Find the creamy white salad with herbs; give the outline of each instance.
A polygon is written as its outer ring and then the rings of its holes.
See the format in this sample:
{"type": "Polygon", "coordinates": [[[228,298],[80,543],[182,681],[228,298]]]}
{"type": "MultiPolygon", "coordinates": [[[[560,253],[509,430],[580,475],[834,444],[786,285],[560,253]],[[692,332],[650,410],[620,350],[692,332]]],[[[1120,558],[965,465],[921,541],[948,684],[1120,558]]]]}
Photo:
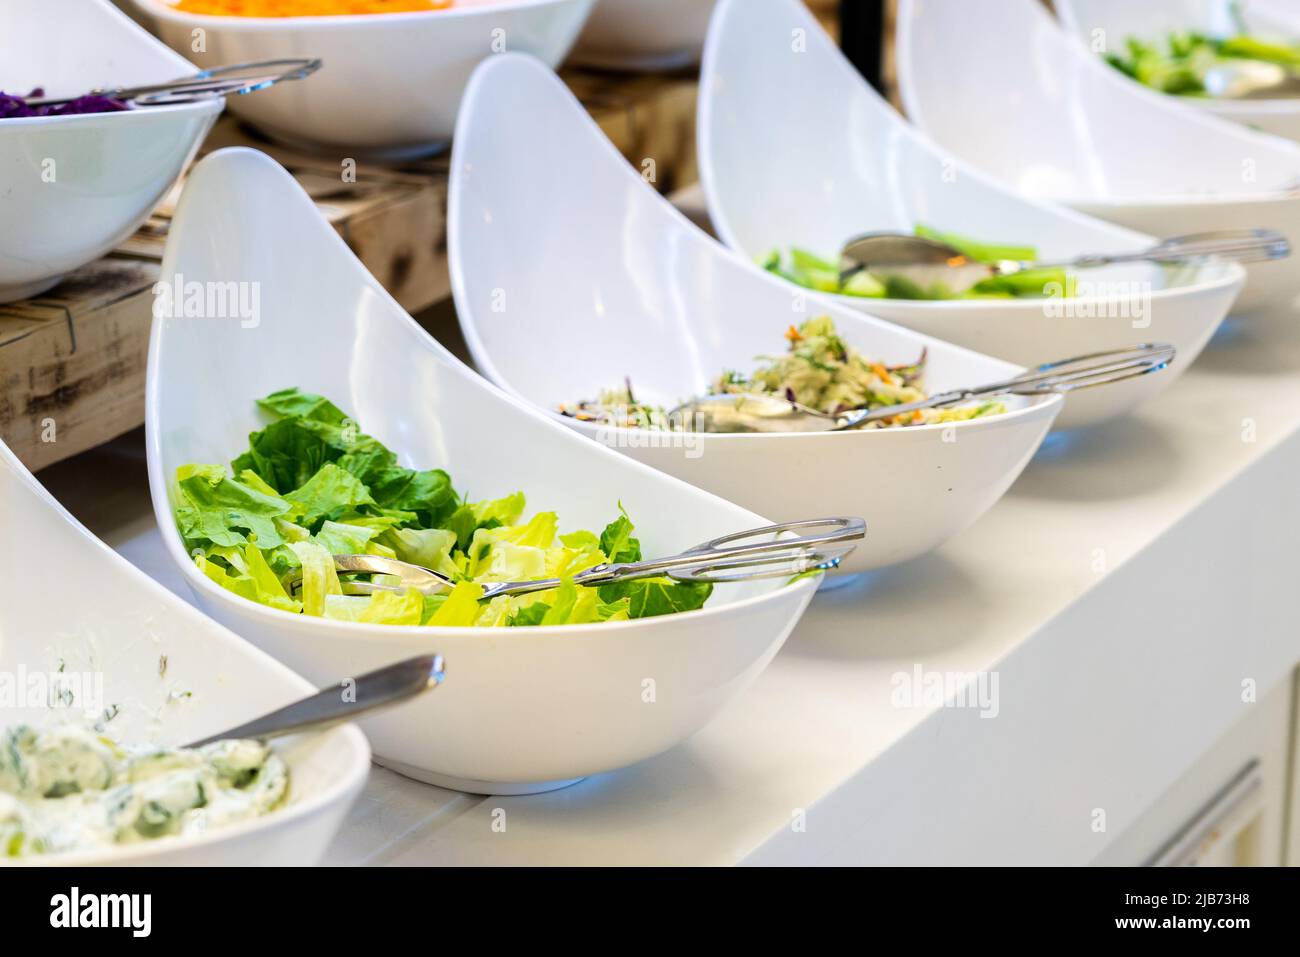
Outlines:
{"type": "Polygon", "coordinates": [[[290,777],[284,762],[260,741],[222,740],[198,749],[126,748],[102,734],[73,726],[41,730],[19,724],[0,733],[0,858],[103,850],[169,837],[198,835],[273,812],[286,801],[290,777]]]}

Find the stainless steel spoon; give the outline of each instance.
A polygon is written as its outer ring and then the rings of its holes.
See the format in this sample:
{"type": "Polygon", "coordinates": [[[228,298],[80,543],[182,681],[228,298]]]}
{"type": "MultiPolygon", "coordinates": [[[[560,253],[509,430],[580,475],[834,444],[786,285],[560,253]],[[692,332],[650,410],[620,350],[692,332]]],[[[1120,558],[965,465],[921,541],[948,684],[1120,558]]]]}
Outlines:
{"type": "Polygon", "coordinates": [[[1007,260],[985,263],[972,260],[951,246],[936,240],[911,234],[878,232],[861,235],[846,243],[840,255],[841,285],[863,270],[881,278],[889,276],[905,279],[924,289],[944,287],[950,295],[961,295],[983,280],[1038,269],[1079,269],[1134,262],[1178,263],[1201,260],[1211,256],[1243,263],[1283,258],[1291,253],[1289,241],[1281,234],[1269,229],[1229,229],[1169,238],[1145,249],[1131,252],[1088,255],[1065,261],[1035,262],[1007,260]]]}
{"type": "Polygon", "coordinates": [[[926,409],[959,405],[978,398],[1000,395],[1035,395],[1070,392],[1117,382],[1165,369],[1174,359],[1176,350],[1169,344],[1143,344],[1129,349],[1108,351],[1039,365],[1012,379],[988,385],[952,390],[910,403],[847,411],[839,414],[824,413],[773,394],[738,393],[706,396],[681,405],[670,413],[700,432],[775,432],[844,431],[859,428],[870,423],[926,409]]]}
{"type": "Polygon", "coordinates": [[[231,739],[266,739],[308,731],[319,731],[354,720],[362,715],[403,702],[441,684],[445,677],[444,661],[439,654],[415,657],[362,675],[354,681],[344,682],[246,723],[188,744],[186,748],[197,748],[217,741],[231,739]]]}

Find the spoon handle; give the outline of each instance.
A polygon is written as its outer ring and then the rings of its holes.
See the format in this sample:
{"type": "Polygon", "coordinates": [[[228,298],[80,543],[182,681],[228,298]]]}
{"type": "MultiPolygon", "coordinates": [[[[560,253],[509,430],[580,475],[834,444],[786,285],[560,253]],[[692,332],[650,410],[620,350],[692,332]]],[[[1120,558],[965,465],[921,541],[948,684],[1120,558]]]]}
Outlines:
{"type": "Polygon", "coordinates": [[[196,748],[225,739],[267,739],[309,730],[319,731],[411,698],[440,684],[445,679],[442,657],[436,654],[416,657],[370,672],[354,680],[348,680],[239,726],[188,744],[187,748],[196,748]]]}
{"type": "Polygon", "coordinates": [[[980,386],[953,390],[910,403],[879,407],[848,415],[831,431],[847,431],[878,420],[887,419],[917,411],[956,405],[978,398],[1011,394],[1033,396],[1069,392],[1111,384],[1165,369],[1175,358],[1175,347],[1164,343],[1144,343],[1128,349],[1109,350],[1038,365],[1009,380],[980,386]]]}
{"type": "Polygon", "coordinates": [[[1152,261],[1162,263],[1178,263],[1202,259],[1211,256],[1242,263],[1257,262],[1284,258],[1290,254],[1290,242],[1281,234],[1273,230],[1248,228],[1211,231],[1169,238],[1143,250],[1125,253],[1091,255],[1060,263],[1032,263],[1016,264],[1022,269],[1034,269],[1063,267],[1084,268],[1132,262],[1152,261]]]}

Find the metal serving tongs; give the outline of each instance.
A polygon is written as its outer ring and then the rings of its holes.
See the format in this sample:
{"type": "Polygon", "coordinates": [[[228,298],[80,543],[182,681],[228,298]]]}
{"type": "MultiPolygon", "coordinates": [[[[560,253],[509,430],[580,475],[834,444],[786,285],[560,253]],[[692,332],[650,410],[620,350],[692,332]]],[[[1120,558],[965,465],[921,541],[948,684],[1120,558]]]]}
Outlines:
{"type": "Polygon", "coordinates": [[[84,96],[101,96],[146,106],[172,105],[231,95],[243,95],[272,86],[280,82],[304,78],[319,69],[322,61],[318,59],[282,59],[229,65],[201,71],[195,75],[161,83],[131,87],[96,89],[70,97],[49,97],[26,99],[28,106],[52,106],[67,103],[84,96]]]}
{"type": "MultiPolygon", "coordinates": [[[[789,576],[836,567],[866,534],[866,523],[861,518],[834,518],[788,522],[719,537],[670,557],[627,563],[603,563],[572,576],[575,585],[592,586],[664,576],[680,581],[722,583],[789,576]]],[[[377,582],[351,577],[340,579],[344,594],[365,595],[383,591],[402,592],[413,588],[429,596],[447,593],[456,582],[436,571],[406,562],[370,555],[335,555],[336,570],[345,575],[395,576],[395,582],[377,582]]],[[[484,583],[482,599],[531,593],[557,588],[562,580],[553,578],[518,582],[484,583]]],[[[282,580],[290,593],[301,585],[302,573],[299,569],[282,580]]]]}
{"type": "Polygon", "coordinates": [[[1269,229],[1245,228],[1204,232],[1169,238],[1146,248],[1127,252],[1087,255],[1068,260],[1038,262],[1010,260],[983,262],[970,259],[952,246],[932,238],[910,234],[882,232],[864,234],[847,242],[840,253],[841,285],[863,270],[879,277],[899,277],[926,289],[941,285],[952,295],[960,295],[984,280],[1028,271],[1093,268],[1115,264],[1147,261],[1165,264],[1199,261],[1212,256],[1241,263],[1259,262],[1283,258],[1290,254],[1290,243],[1282,234],[1269,229]]]}
{"type": "Polygon", "coordinates": [[[1105,385],[1163,370],[1175,359],[1175,349],[1172,345],[1157,343],[1098,353],[1041,364],[1010,380],[979,386],[952,390],[913,402],[832,414],[813,409],[776,394],[769,395],[746,393],[709,395],[681,405],[668,414],[690,424],[693,432],[797,432],[844,431],[859,428],[869,423],[927,409],[958,405],[979,398],[1000,395],[1038,395],[1069,392],[1105,385]]]}

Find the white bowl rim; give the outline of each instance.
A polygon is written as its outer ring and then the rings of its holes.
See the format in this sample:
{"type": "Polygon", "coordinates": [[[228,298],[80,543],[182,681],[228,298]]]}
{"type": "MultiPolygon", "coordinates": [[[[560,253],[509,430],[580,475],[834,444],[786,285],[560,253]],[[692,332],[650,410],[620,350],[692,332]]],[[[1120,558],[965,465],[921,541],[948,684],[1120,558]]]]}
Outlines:
{"type": "MultiPolygon", "coordinates": [[[[1113,88],[1121,91],[1121,97],[1146,97],[1161,110],[1181,115],[1189,126],[1199,126],[1216,136],[1256,141],[1267,150],[1294,154],[1296,173],[1300,176],[1300,146],[1278,135],[1244,127],[1233,121],[1170,101],[1169,95],[1150,88],[1123,75],[1090,52],[1078,37],[1044,9],[1043,14],[1060,34],[1072,57],[1088,64],[1085,69],[1099,70],[1113,88]]],[[[1300,200],[1300,188],[1278,188],[1268,191],[1157,194],[1074,196],[1062,193],[1050,193],[1050,203],[1074,207],[1114,210],[1145,207],[1188,207],[1280,202],[1300,200]]],[[[895,44],[901,96],[909,118],[915,111],[914,97],[910,95],[911,83],[900,80],[913,74],[911,34],[913,29],[912,0],[901,0],[895,31],[895,44]]],[[[913,125],[920,131],[920,123],[913,121],[913,125]]]]}
{"type": "MultiPolygon", "coordinates": [[[[903,308],[923,312],[968,312],[991,308],[1021,312],[1042,310],[1042,298],[916,300],[904,299],[876,299],[807,289],[782,278],[773,276],[788,286],[806,290],[810,297],[818,297],[861,311],[875,301],[888,303],[891,308],[903,308]]],[[[711,210],[719,207],[714,197],[711,139],[714,98],[702,91],[697,109],[696,137],[698,146],[700,181],[711,210]]],[[[1164,300],[1221,289],[1233,283],[1246,283],[1246,271],[1239,263],[1223,262],[1225,272],[1217,277],[1202,277],[1205,266],[1198,266],[1196,279],[1188,283],[1152,290],[1152,299],[1164,300]]],[[[1054,195],[1050,198],[1018,197],[1024,201],[1048,209],[1071,224],[1085,214],[1071,207],[1112,208],[1151,204],[1146,202],[1073,199],[1054,195]]],[[[723,244],[757,270],[768,272],[750,259],[733,232],[729,222],[713,221],[713,226],[723,244]]],[[[707,36],[702,61],[702,69],[716,61],[716,46],[722,42],[721,30],[713,28],[720,20],[725,4],[719,1],[707,36]]],[[[948,155],[928,133],[901,113],[896,118],[903,128],[935,156],[948,155]]],[[[1000,193],[1015,192],[985,172],[962,160],[957,160],[965,175],[1000,193]]],[[[1300,198],[1300,192],[1279,191],[1275,193],[1249,194],[1251,201],[1267,202],[1300,198]]],[[[1087,295],[1071,298],[1070,302],[1090,305],[1119,301],[1119,296],[1087,295]]],[[[1154,245],[1156,238],[1107,221],[1103,225],[1144,237],[1154,245]]],[[[1188,202],[1179,196],[1154,202],[1185,206],[1188,202]]],[[[1204,196],[1198,199],[1222,202],[1233,201],[1225,197],[1204,196]]],[[[900,17],[897,30],[904,30],[904,19],[900,17]]],[[[898,45],[900,54],[904,48],[900,40],[898,45]]]]}
{"type": "MultiPolygon", "coordinates": [[[[611,622],[550,626],[506,627],[463,627],[412,625],[382,625],[331,619],[283,611],[237,596],[201,573],[185,550],[174,519],[170,492],[171,478],[163,473],[161,442],[155,429],[145,428],[151,496],[157,514],[161,503],[166,503],[166,521],[158,521],[167,550],[180,565],[191,586],[224,602],[231,603],[271,624],[295,620],[338,636],[363,639],[367,635],[382,634],[411,647],[427,648],[428,640],[436,638],[443,645],[452,638],[477,639],[488,633],[502,642],[502,650],[516,642],[537,642],[543,638],[626,632],[658,627],[682,616],[714,617],[774,601],[788,590],[817,588],[824,572],[753,596],[675,614],[611,622]]],[[[339,233],[329,228],[328,241],[352,260],[373,292],[406,323],[419,331],[421,346],[437,355],[437,343],[425,332],[374,276],[359,263],[339,233]]],[[[159,399],[157,374],[163,322],[155,320],[150,329],[146,387],[146,425],[152,424],[159,399]]],[[[518,414],[546,423],[546,427],[564,427],[550,416],[466,367],[459,373],[477,379],[482,386],[505,396],[518,414]]],[[[248,147],[228,147],[209,155],[246,154],[256,156],[289,174],[265,153],[248,147]]],[[[671,484],[680,484],[699,494],[710,494],[643,464],[627,459],[629,465],[655,473],[671,484]]]]}
{"type": "MultiPolygon", "coordinates": [[[[571,427],[585,425],[538,404],[521,392],[499,372],[473,323],[461,323],[461,331],[486,378],[517,400],[571,427]]],[[[937,423],[907,427],[912,432],[941,430],[953,427],[970,429],[988,425],[995,420],[1005,421],[1039,413],[1064,400],[1059,394],[1040,397],[1023,407],[998,416],[947,423],[937,423]]],[[[712,247],[714,255],[741,261],[744,257],[700,229],[679,209],[657,193],[649,199],[681,229],[712,247]]],[[[842,433],[669,433],[706,437],[709,442],[784,439],[799,436],[805,439],[830,434],[846,435],[879,433],[892,430],[854,430],[842,433]]],[[[460,249],[460,196],[458,191],[449,190],[447,215],[448,249],[460,249]]],[[[456,125],[451,162],[454,172],[457,161],[454,144],[465,141],[473,106],[462,109],[456,125]]],[[[493,59],[505,62],[526,61],[542,69],[556,82],[560,82],[557,75],[538,59],[526,53],[514,52],[499,55],[493,59]]],[[[453,255],[450,278],[456,297],[462,301],[469,300],[458,256],[453,255]]],[[[793,284],[748,262],[756,279],[787,290],[793,284]]],[[[463,103],[468,105],[478,96],[484,71],[482,65],[473,74],[465,90],[463,103]]],[[[622,166],[626,160],[609,139],[603,135],[595,138],[597,148],[622,166]]],[[[945,346],[970,356],[978,356],[1012,366],[1018,365],[946,342],[945,346]]],[[[618,434],[649,434],[646,430],[601,425],[600,430],[618,434]]],[[[917,338],[922,346],[935,337],[904,329],[909,336],[917,338]]],[[[856,301],[851,297],[825,295],[824,299],[856,301]]],[[[874,322],[885,324],[887,320],[869,314],[874,322]]],[[[817,301],[817,295],[809,295],[812,301],[817,301]]]]}
{"type": "MultiPolygon", "coordinates": [[[[161,851],[180,850],[206,845],[265,828],[275,822],[300,819],[316,813],[359,784],[355,772],[332,779],[325,786],[300,800],[292,800],[272,813],[218,828],[199,835],[170,837],[123,846],[118,849],[32,856],[4,862],[1,866],[69,866],[108,865],[156,855],[161,851]]],[[[141,588],[153,591],[165,604],[183,604],[187,613],[206,619],[211,626],[225,632],[227,640],[239,643],[253,657],[262,659],[264,668],[279,672],[300,686],[304,694],[319,690],[291,669],[255,645],[244,640],[210,618],[129,562],[87,529],[46,489],[30,475],[15,454],[0,441],[0,468],[6,468],[44,503],[77,531],[91,548],[99,550],[109,562],[118,564],[125,574],[133,576],[141,588]]],[[[353,751],[364,756],[359,763],[368,774],[371,753],[368,741],[354,723],[348,723],[325,733],[337,731],[348,738],[353,751]]]]}
{"type": "Polygon", "coordinates": [[[401,25],[433,20],[470,18],[477,15],[510,13],[527,8],[571,4],[577,0],[500,0],[490,3],[459,6],[454,3],[447,9],[378,13],[298,16],[254,16],[202,14],[179,10],[165,0],[133,0],[136,6],[149,13],[178,23],[199,24],[252,31],[273,31],[281,29],[322,28],[379,28],[380,24],[392,22],[401,25]]]}

